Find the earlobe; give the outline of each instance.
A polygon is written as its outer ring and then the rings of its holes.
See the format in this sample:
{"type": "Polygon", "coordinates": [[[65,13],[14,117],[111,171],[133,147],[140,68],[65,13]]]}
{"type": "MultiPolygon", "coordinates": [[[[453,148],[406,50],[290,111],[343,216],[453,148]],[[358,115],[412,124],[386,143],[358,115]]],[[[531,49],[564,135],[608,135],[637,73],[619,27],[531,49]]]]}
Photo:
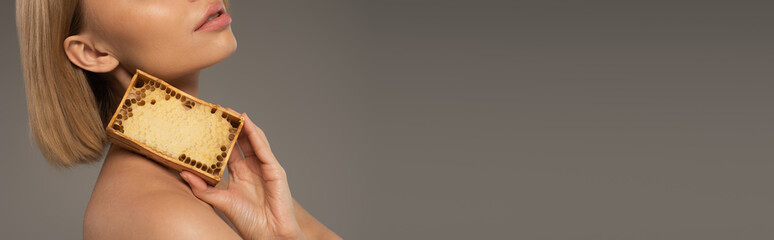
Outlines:
{"type": "Polygon", "coordinates": [[[74,64],[85,70],[96,73],[103,73],[112,71],[118,66],[119,62],[115,57],[105,52],[99,51],[87,37],[80,35],[68,36],[64,41],[64,49],[70,61],[74,64]]]}

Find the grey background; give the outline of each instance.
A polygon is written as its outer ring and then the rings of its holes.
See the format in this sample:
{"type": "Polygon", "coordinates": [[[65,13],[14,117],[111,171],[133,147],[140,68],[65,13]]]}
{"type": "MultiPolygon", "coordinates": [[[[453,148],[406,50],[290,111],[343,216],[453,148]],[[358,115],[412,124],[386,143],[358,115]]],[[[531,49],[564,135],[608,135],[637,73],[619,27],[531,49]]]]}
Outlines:
{"type": "MultiPolygon", "coordinates": [[[[231,1],[234,31],[239,43],[237,52],[221,63],[203,71],[200,98],[250,113],[267,133],[275,153],[289,174],[292,193],[311,213],[346,239],[774,239],[773,181],[773,61],[772,4],[767,1],[453,1],[236,1],[231,1]]],[[[29,136],[12,1],[5,1],[0,8],[2,90],[2,151],[4,158],[0,173],[0,232],[8,239],[76,239],[82,236],[82,216],[100,166],[82,166],[64,172],[49,168],[29,136]]]]}

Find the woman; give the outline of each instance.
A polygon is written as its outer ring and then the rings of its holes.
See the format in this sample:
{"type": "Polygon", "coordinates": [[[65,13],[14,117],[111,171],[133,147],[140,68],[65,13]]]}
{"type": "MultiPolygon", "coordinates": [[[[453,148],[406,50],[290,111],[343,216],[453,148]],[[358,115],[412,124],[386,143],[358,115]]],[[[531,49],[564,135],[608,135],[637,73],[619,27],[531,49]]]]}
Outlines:
{"type": "MultiPolygon", "coordinates": [[[[225,2],[217,0],[163,0],[147,1],[135,0],[115,1],[93,0],[17,0],[17,19],[31,130],[39,147],[48,161],[59,168],[98,161],[106,145],[105,124],[111,116],[136,69],[141,69],[164,80],[190,94],[197,96],[200,70],[213,65],[231,55],[236,49],[236,40],[231,30],[225,2]]],[[[337,235],[316,220],[292,199],[284,170],[272,153],[265,134],[243,113],[246,120],[244,131],[238,138],[238,146],[242,154],[234,153],[228,163],[230,178],[215,187],[207,186],[202,179],[188,172],[177,173],[137,154],[116,146],[109,148],[85,214],[84,225],[84,239],[302,239],[339,239],[337,235]]]]}

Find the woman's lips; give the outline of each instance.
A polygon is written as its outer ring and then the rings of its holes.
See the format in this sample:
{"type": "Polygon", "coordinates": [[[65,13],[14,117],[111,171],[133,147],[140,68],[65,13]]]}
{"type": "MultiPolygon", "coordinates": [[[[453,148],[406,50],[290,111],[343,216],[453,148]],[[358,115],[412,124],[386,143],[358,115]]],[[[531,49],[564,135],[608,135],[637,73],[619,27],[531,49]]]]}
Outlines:
{"type": "Polygon", "coordinates": [[[222,2],[218,1],[213,3],[208,6],[201,19],[198,26],[194,31],[207,31],[218,30],[223,28],[227,26],[231,23],[231,17],[226,13],[225,6],[222,2]],[[210,17],[217,14],[221,15],[209,21],[207,21],[210,17]]]}
{"type": "Polygon", "coordinates": [[[219,16],[205,23],[195,31],[210,31],[219,30],[224,28],[229,25],[232,21],[232,19],[228,13],[224,12],[221,12],[223,13],[219,16]]]}

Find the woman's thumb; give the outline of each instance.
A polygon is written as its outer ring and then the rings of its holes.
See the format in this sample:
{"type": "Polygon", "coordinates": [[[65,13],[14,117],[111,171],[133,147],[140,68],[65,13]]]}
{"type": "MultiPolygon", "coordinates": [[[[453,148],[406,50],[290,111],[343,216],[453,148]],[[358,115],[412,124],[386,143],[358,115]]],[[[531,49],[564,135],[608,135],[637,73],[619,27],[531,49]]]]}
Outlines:
{"type": "Polygon", "coordinates": [[[211,186],[208,186],[204,180],[192,173],[185,171],[180,172],[180,174],[183,179],[187,182],[195,196],[203,201],[208,203],[214,206],[220,206],[221,201],[222,197],[222,190],[216,188],[211,186]]]}

